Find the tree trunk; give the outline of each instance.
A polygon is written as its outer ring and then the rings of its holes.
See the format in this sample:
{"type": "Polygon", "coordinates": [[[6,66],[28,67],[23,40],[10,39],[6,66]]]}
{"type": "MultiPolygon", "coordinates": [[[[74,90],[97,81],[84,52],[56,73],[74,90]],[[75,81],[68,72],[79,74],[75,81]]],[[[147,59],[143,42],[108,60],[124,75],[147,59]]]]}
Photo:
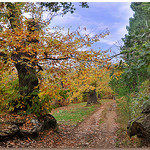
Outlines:
{"type": "Polygon", "coordinates": [[[98,94],[98,98],[101,99],[102,99],[102,95],[100,94],[98,94]]]}
{"type": "Polygon", "coordinates": [[[38,83],[39,85],[38,80],[35,68],[33,67],[26,66],[28,65],[24,63],[18,63],[14,66],[16,66],[18,72],[19,84],[19,90],[20,94],[26,102],[27,105],[29,105],[24,107],[27,109],[28,106],[32,106],[32,99],[34,98],[38,98],[39,88],[38,83]]]}
{"type": "MultiPolygon", "coordinates": [[[[20,52],[21,47],[16,47],[15,53],[12,53],[11,59],[15,62],[15,66],[18,72],[19,84],[19,91],[21,96],[20,101],[24,100],[25,109],[32,106],[32,101],[34,98],[38,98],[39,87],[38,86],[38,80],[36,72],[35,65],[37,65],[37,62],[30,62],[30,59],[36,58],[37,57],[37,53],[33,51],[29,52],[20,52]],[[26,58],[22,58],[23,56],[28,57],[26,58]],[[30,67],[29,65],[30,63],[30,67]]],[[[11,27],[9,27],[13,30],[18,29],[16,28],[20,29],[22,25],[21,24],[20,19],[21,21],[21,10],[17,7],[15,3],[7,3],[7,7],[9,14],[8,18],[10,22],[11,27]]],[[[25,41],[21,41],[25,49],[28,44],[35,43],[39,43],[38,38],[39,37],[35,37],[31,38],[35,31],[40,31],[38,23],[34,19],[30,19],[29,21],[28,19],[28,26],[27,30],[29,33],[25,41]]],[[[16,105],[18,104],[13,104],[16,105]]],[[[21,108],[16,108],[19,109],[21,108]]]]}
{"type": "Polygon", "coordinates": [[[97,100],[97,96],[95,88],[94,90],[90,90],[88,93],[88,97],[87,106],[91,104],[95,104],[99,103],[97,100]]]}
{"type": "Polygon", "coordinates": [[[74,103],[77,103],[78,102],[78,98],[76,96],[74,99],[74,103]]]}
{"type": "Polygon", "coordinates": [[[113,100],[116,100],[115,96],[113,94],[112,96],[113,100]]]}

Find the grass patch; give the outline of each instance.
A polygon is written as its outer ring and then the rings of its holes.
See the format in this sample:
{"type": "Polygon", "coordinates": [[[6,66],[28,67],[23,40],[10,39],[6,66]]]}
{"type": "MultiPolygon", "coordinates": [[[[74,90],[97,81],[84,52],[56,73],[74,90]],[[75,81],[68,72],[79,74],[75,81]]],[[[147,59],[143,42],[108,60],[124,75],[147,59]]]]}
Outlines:
{"type": "Polygon", "coordinates": [[[106,116],[108,110],[106,109],[102,111],[101,118],[99,121],[99,124],[104,123],[104,118],[105,120],[106,116]]]}
{"type": "Polygon", "coordinates": [[[84,103],[72,104],[71,104],[67,107],[64,108],[66,109],[61,109],[61,108],[56,111],[53,112],[53,115],[58,122],[58,123],[63,124],[72,125],[76,125],[80,122],[82,121],[89,115],[99,106],[100,106],[100,104],[92,105],[87,107],[86,105],[85,107],[86,103],[85,101],[84,103]]]}
{"type": "Polygon", "coordinates": [[[72,103],[67,106],[80,106],[78,107],[82,106],[86,106],[87,102],[81,102],[83,103],[78,103],[74,104],[72,103]]]}
{"type": "Polygon", "coordinates": [[[102,104],[103,104],[107,102],[112,102],[114,100],[110,99],[102,99],[98,101],[102,104]]]}

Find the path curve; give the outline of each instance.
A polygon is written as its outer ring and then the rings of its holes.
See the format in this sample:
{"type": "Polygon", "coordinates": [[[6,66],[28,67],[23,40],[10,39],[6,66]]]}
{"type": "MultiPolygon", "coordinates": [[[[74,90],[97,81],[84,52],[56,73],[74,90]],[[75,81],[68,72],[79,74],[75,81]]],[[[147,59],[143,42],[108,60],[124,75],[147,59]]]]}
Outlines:
{"type": "Polygon", "coordinates": [[[115,101],[113,101],[105,103],[98,108],[97,111],[83,121],[79,126],[75,128],[72,134],[75,138],[80,139],[80,144],[84,147],[88,147],[88,148],[92,147],[97,148],[115,148],[116,144],[115,146],[116,135],[115,133],[116,131],[118,126],[116,122],[116,116],[117,118],[116,111],[116,105],[115,101]]]}

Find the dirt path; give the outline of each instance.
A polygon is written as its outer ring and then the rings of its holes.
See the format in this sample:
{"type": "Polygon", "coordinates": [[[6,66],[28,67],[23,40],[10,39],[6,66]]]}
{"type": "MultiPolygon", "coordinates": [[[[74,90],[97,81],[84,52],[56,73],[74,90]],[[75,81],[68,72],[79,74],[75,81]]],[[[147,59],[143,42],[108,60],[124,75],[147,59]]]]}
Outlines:
{"type": "Polygon", "coordinates": [[[62,123],[59,127],[61,132],[57,133],[52,130],[45,132],[36,140],[32,139],[23,140],[16,138],[13,139],[5,142],[0,143],[0,148],[22,148],[26,147],[31,148],[115,148],[115,141],[116,137],[115,132],[117,128],[117,125],[115,121],[116,117],[115,108],[116,110],[116,105],[115,101],[112,100],[112,101],[105,103],[98,108],[92,115],[87,118],[77,126],[76,127],[68,125],[63,125],[62,123]]]}
{"type": "Polygon", "coordinates": [[[117,125],[115,120],[117,116],[115,111],[116,109],[116,105],[115,101],[111,100],[113,101],[105,103],[98,108],[92,115],[88,117],[76,127],[69,131],[68,129],[66,132],[60,133],[62,136],[61,140],[59,141],[59,145],[54,145],[58,148],[115,148],[116,146],[115,142],[116,136],[116,134],[115,133],[117,129],[117,125]]]}
{"type": "Polygon", "coordinates": [[[80,139],[80,143],[85,147],[104,148],[115,148],[115,141],[116,137],[115,132],[117,128],[117,125],[115,121],[116,117],[116,111],[115,113],[116,106],[115,101],[111,101],[113,102],[108,102],[103,105],[92,115],[81,123],[72,133],[75,137],[80,139]]]}

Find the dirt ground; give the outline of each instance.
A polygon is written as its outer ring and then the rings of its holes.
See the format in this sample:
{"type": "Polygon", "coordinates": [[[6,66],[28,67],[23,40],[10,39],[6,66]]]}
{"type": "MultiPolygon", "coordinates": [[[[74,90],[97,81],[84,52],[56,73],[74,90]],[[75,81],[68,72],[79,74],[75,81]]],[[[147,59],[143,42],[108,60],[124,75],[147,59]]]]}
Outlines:
{"type": "MultiPolygon", "coordinates": [[[[106,103],[97,109],[92,115],[87,118],[75,128],[74,128],[70,134],[70,138],[67,140],[71,139],[77,139],[79,140],[75,143],[75,147],[79,147],[98,148],[115,148],[116,145],[115,144],[116,135],[115,133],[117,129],[116,118],[116,111],[115,113],[116,106],[115,101],[110,102],[106,103]]],[[[68,143],[67,141],[65,142],[68,143]]],[[[71,140],[70,143],[72,142],[71,140]]]]}
{"type": "Polygon", "coordinates": [[[114,101],[112,102],[106,103],[99,108],[95,113],[85,120],[75,129],[73,133],[74,135],[75,136],[81,139],[82,144],[88,147],[103,148],[115,148],[115,141],[116,137],[115,133],[117,128],[117,125],[115,120],[116,118],[116,113],[115,111],[116,105],[114,101]]]}
{"type": "Polygon", "coordinates": [[[118,126],[115,120],[117,116],[115,111],[116,107],[116,103],[113,100],[110,102],[105,103],[98,108],[92,115],[88,117],[82,122],[77,126],[74,126],[60,125],[59,129],[59,133],[57,133],[51,130],[41,134],[38,139],[35,140],[31,139],[23,140],[15,138],[9,141],[0,143],[0,147],[21,148],[27,147],[30,148],[114,148],[116,147],[115,143],[116,137],[116,131],[118,126]]]}

